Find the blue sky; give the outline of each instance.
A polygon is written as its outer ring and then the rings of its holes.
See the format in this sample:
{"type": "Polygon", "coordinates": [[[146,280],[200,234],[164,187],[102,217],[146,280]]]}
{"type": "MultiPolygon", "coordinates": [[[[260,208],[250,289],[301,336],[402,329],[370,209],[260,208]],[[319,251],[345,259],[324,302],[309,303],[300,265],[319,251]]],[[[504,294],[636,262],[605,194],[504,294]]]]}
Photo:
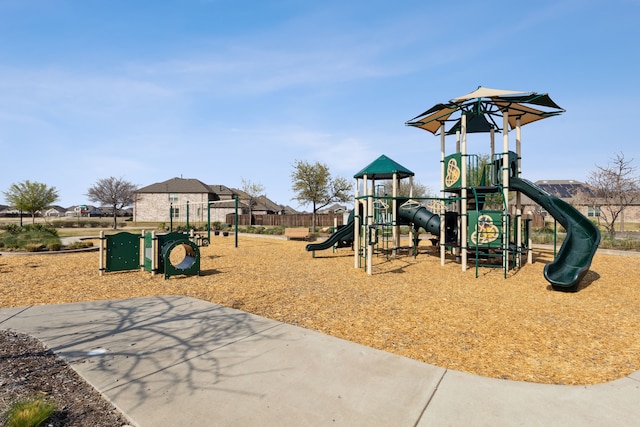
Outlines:
{"type": "MultiPolygon", "coordinates": [[[[636,105],[640,97],[640,0],[581,0],[416,2],[270,0],[235,2],[224,0],[0,0],[0,191],[6,191],[11,184],[29,179],[57,187],[62,206],[86,203],[86,190],[100,178],[121,177],[142,187],[178,176],[240,188],[242,179],[262,184],[271,200],[299,208],[290,187],[294,160],[326,163],[333,175],[349,178],[383,153],[417,174],[415,179],[435,191],[439,190],[439,138],[403,123],[434,105],[483,87],[548,93],[567,113],[522,127],[522,171],[526,179],[586,179],[596,164],[605,165],[619,152],[639,166],[636,105]]],[[[469,153],[489,153],[488,137],[470,140],[469,153]]]]}

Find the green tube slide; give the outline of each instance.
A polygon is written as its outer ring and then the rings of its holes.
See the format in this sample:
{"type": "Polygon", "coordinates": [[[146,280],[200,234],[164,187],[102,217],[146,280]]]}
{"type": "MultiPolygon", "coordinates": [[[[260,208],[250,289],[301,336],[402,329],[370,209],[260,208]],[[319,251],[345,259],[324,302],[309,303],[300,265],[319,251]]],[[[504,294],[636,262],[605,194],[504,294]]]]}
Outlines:
{"type": "Polygon", "coordinates": [[[398,215],[400,219],[413,224],[416,229],[420,227],[434,235],[439,236],[440,234],[440,216],[431,212],[423,206],[407,207],[401,206],[398,210],[398,215]]]}
{"type": "Polygon", "coordinates": [[[554,260],[543,267],[545,279],[549,281],[554,290],[576,292],[580,281],[588,271],[600,241],[601,236],[597,226],[572,206],[566,202],[551,195],[530,181],[513,177],[510,180],[510,189],[518,191],[526,195],[541,206],[565,228],[567,235],[554,260]]]}

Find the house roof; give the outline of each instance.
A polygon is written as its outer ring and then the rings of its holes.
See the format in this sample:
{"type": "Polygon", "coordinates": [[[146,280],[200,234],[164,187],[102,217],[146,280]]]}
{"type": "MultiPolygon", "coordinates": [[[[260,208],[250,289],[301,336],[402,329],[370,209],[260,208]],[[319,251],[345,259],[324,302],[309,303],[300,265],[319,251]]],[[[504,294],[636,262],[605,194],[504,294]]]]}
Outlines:
{"type": "MultiPolygon", "coordinates": [[[[49,207],[44,210],[47,211],[55,210],[59,212],[64,213],[67,209],[61,206],[57,205],[53,205],[49,207]]],[[[0,208],[1,210],[1,205],[0,208]]]]}
{"type": "Polygon", "coordinates": [[[574,180],[540,180],[535,183],[541,188],[553,196],[563,199],[569,199],[575,197],[581,193],[592,197],[592,191],[590,186],[582,182],[574,180]]]}
{"type": "Polygon", "coordinates": [[[232,189],[224,185],[216,184],[212,184],[214,185],[208,185],[209,188],[215,193],[219,196],[228,196],[230,199],[233,194],[235,194],[235,190],[232,189]]]}
{"type": "Polygon", "coordinates": [[[283,208],[284,213],[287,214],[296,214],[300,213],[300,212],[288,205],[284,205],[283,208]]]}
{"type": "Polygon", "coordinates": [[[268,211],[277,212],[279,212],[283,210],[283,206],[275,203],[269,199],[265,196],[260,196],[257,200],[257,208],[268,211]]]}
{"type": "Polygon", "coordinates": [[[337,210],[342,211],[347,211],[348,209],[346,205],[343,205],[336,203],[334,204],[323,209],[322,208],[322,212],[333,213],[335,213],[337,210]]]}
{"type": "Polygon", "coordinates": [[[208,185],[196,179],[184,178],[180,178],[176,177],[160,183],[155,183],[145,187],[139,188],[135,193],[211,193],[216,193],[208,185]]]}
{"type": "MultiPolygon", "coordinates": [[[[281,212],[285,207],[274,202],[265,196],[262,195],[254,198],[254,203],[253,210],[262,211],[281,212]]],[[[248,201],[250,197],[247,193],[242,190],[233,188],[232,192],[238,196],[239,200],[244,201],[248,207],[248,201]]]]}
{"type": "MultiPolygon", "coordinates": [[[[229,200],[223,200],[212,202],[210,202],[210,207],[213,208],[235,208],[235,200],[231,199],[229,200]]],[[[241,208],[247,208],[248,206],[246,203],[241,200],[238,200],[238,207],[241,208]]]]}

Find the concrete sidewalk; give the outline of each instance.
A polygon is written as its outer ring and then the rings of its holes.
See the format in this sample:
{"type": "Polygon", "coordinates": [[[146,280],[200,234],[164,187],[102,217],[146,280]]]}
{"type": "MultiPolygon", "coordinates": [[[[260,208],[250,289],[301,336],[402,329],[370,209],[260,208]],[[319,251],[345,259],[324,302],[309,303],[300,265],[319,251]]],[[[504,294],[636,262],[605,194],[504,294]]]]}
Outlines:
{"type": "Polygon", "coordinates": [[[67,361],[82,376],[109,399],[138,426],[184,426],[205,425],[228,426],[533,426],[636,426],[640,419],[640,372],[614,382],[592,386],[555,386],[490,379],[440,368],[304,329],[188,297],[167,296],[108,301],[0,309],[0,328],[17,330],[38,338],[67,361]]]}

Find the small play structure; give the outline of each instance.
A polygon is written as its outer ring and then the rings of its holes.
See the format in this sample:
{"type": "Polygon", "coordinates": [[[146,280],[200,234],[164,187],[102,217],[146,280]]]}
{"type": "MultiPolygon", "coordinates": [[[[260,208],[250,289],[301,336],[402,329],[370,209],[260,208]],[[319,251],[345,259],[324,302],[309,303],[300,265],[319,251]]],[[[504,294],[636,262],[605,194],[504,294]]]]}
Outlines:
{"type": "Polygon", "coordinates": [[[160,233],[143,231],[142,234],[137,234],[125,232],[105,236],[103,231],[100,235],[100,261],[99,270],[101,275],[106,272],[142,270],[154,273],[164,274],[165,279],[178,275],[200,275],[200,252],[198,246],[188,234],[178,232],[160,233]]]}
{"type": "Polygon", "coordinates": [[[354,245],[356,269],[363,267],[372,275],[373,255],[379,253],[395,255],[401,250],[399,226],[412,224],[411,240],[415,255],[418,242],[418,232],[421,227],[433,236],[430,240],[439,247],[441,264],[452,258],[459,262],[464,272],[472,262],[478,276],[478,267],[501,267],[506,278],[508,271],[532,262],[530,222],[522,212],[521,194],[525,195],[546,210],[566,231],[566,237],[553,262],[545,266],[544,275],[555,290],[575,291],[589,268],[600,241],[598,227],[572,206],[548,193],[521,177],[521,127],[544,118],[560,115],[565,111],[546,94],[481,88],[446,103],[440,103],[408,121],[406,125],[426,130],[440,137],[441,156],[440,160],[441,180],[440,197],[424,199],[401,197],[398,193],[400,180],[413,177],[414,173],[383,155],[355,175],[356,187],[354,210],[347,224],[324,242],[306,246],[308,251],[322,250],[348,243],[354,245]],[[490,153],[487,162],[480,156],[467,153],[467,136],[473,133],[489,133],[490,153]],[[392,194],[386,194],[380,181],[392,181],[392,194]],[[496,150],[495,133],[502,133],[502,149],[496,150]],[[510,147],[509,130],[515,131],[515,152],[510,147]],[[455,137],[455,150],[446,144],[447,137],[455,137]]]}
{"type": "MultiPolygon", "coordinates": [[[[105,272],[125,271],[141,269],[152,273],[164,274],[165,279],[178,275],[200,275],[200,252],[199,248],[208,246],[211,240],[211,227],[209,203],[191,203],[187,201],[183,204],[170,204],[169,211],[169,232],[147,232],[143,230],[141,234],[125,232],[105,236],[103,231],[100,235],[100,261],[99,270],[101,275],[105,272]],[[196,233],[191,225],[206,226],[206,234],[196,233]],[[183,227],[183,231],[174,231],[174,226],[183,227]]],[[[236,248],[237,246],[237,199],[236,201],[236,248]]]]}

